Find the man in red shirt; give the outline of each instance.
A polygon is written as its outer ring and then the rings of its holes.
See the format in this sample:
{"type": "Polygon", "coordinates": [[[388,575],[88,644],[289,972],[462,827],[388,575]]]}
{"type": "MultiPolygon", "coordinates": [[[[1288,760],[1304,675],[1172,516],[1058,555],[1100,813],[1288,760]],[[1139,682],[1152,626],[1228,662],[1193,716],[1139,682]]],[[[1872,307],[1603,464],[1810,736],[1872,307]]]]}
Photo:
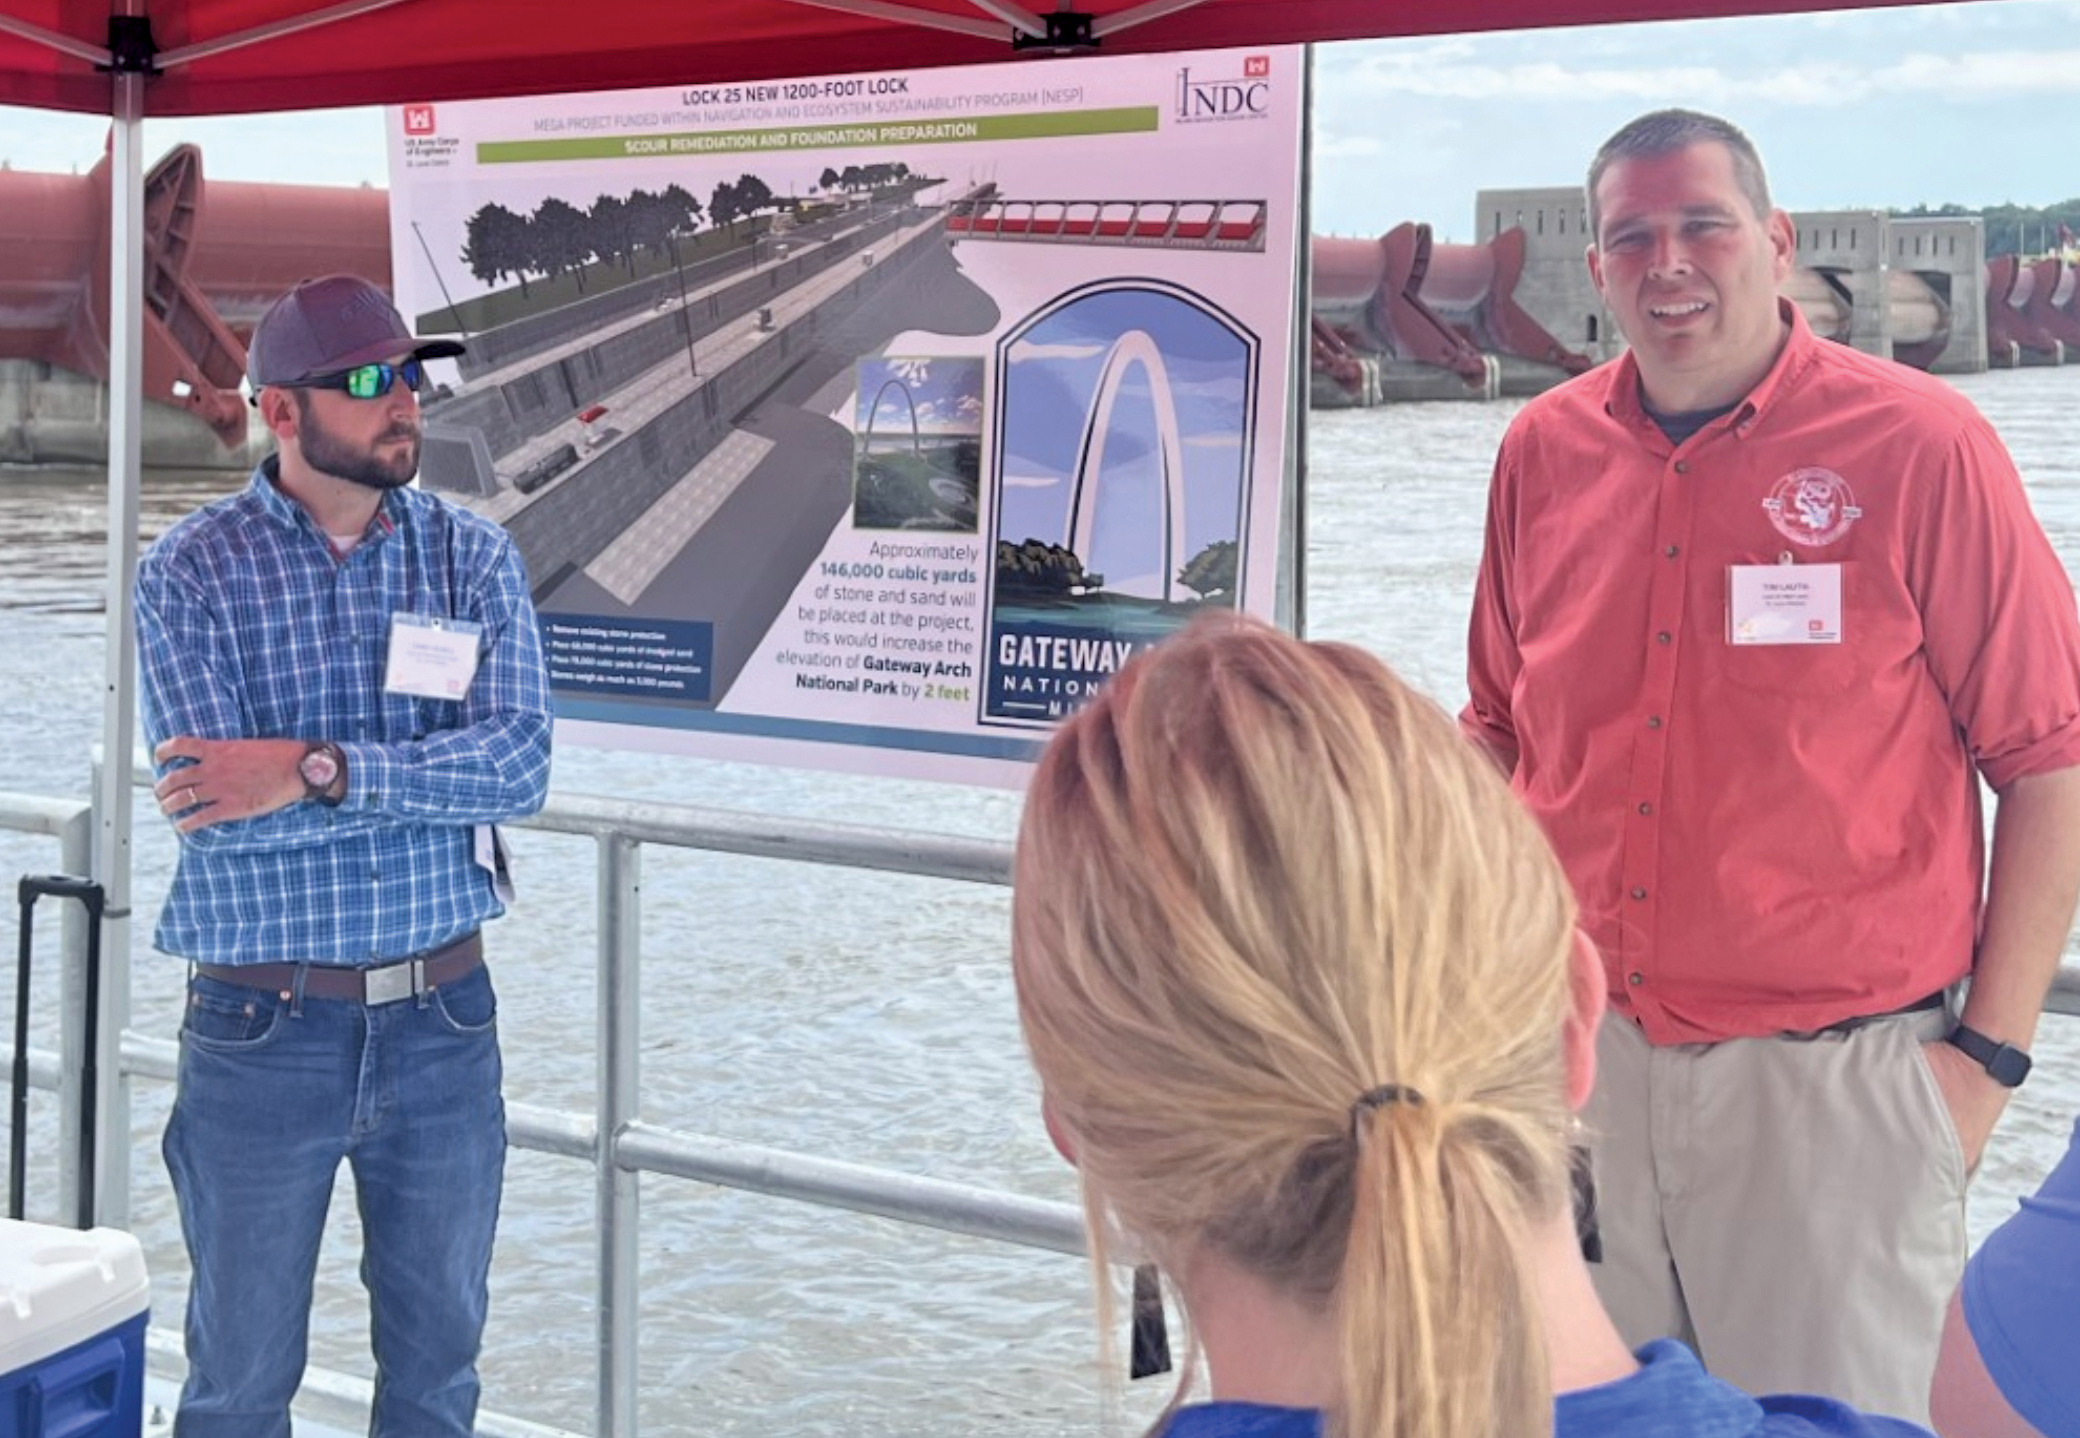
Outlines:
{"type": "Polygon", "coordinates": [[[2012,461],[1984,418],[1942,381],[1816,338],[1778,290],[1796,251],[1789,217],[1771,208],[1760,159],[1739,129],[1709,116],[1666,110],[1637,119],[1608,140],[1590,169],[1591,273],[1631,352],[1527,405],[1498,453],[1470,633],[1467,731],[1497,759],[1556,844],[1606,964],[1611,1002],[1591,1123],[1604,1249],[1598,1287],[1630,1340],[1684,1336],[1717,1374],[1753,1391],[1813,1391],[1922,1421],[1945,1302],[1965,1259],[1963,1192],[2026,1056],[2080,893],[2080,641],[2072,586],[2031,512],[2012,461]],[[1987,869],[1980,778],[2000,796],[1987,869]]]}

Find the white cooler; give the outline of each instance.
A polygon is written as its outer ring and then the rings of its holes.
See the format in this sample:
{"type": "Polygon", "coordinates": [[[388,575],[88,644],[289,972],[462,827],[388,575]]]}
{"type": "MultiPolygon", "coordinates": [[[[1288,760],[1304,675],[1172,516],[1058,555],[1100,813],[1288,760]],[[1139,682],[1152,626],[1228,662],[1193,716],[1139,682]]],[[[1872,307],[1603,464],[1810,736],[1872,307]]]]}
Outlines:
{"type": "Polygon", "coordinates": [[[145,1325],[150,1297],[142,1249],[133,1234],[103,1227],[85,1231],[0,1219],[0,1434],[8,1438],[137,1438],[141,1434],[145,1325]]]}

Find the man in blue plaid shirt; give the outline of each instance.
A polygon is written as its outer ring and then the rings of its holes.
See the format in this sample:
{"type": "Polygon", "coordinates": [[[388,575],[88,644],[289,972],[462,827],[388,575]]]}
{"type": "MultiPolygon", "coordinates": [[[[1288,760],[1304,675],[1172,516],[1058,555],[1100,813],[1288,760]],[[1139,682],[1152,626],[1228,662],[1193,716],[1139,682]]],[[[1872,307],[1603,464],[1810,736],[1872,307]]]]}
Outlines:
{"type": "Polygon", "coordinates": [[[422,363],[462,346],[415,340],[384,293],[356,278],[307,280],[262,316],[248,354],[255,404],[279,445],[241,494],[208,506],[167,531],[141,562],[136,590],[146,732],[160,774],[154,797],[181,834],[180,862],[156,932],[157,947],[192,961],[176,1099],[163,1143],[193,1270],[186,1329],[189,1372],[175,1424],[179,1438],[288,1438],[290,1401],[303,1375],[314,1268],[334,1177],[343,1158],[356,1182],[377,1369],[373,1435],[470,1435],[480,1388],[476,1370],[506,1146],[494,999],[479,931],[511,895],[497,823],[537,811],[548,789],[551,718],[547,678],[524,566],[509,536],[493,523],[417,489],[422,363]]]}

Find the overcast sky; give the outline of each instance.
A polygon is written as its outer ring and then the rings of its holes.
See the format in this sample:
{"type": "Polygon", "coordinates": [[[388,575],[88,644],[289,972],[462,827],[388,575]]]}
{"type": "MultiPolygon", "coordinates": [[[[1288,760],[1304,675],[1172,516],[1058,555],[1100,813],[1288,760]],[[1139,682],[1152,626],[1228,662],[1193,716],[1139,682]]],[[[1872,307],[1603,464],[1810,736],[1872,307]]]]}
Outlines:
{"type": "MultiPolygon", "coordinates": [[[[1577,183],[1596,144],[1633,114],[1670,103],[1710,109],[1742,124],[1762,148],[1778,202],[1790,209],[1905,206],[1926,202],[2048,204],[2080,193],[2075,145],[2080,119],[2080,0],[1978,0],[1972,3],[1795,16],[1675,22],[1322,46],[1316,60],[1314,230],[1325,233],[1377,234],[1404,220],[1428,220],[1443,238],[1468,238],[1478,188],[1577,183]]],[[[387,181],[382,111],[354,110],[147,123],[147,162],[182,139],[201,144],[207,174],[235,180],[384,185],[387,181]]],[[[0,107],[0,158],[20,169],[88,169],[106,140],[104,121],[0,107]]]]}
{"type": "Polygon", "coordinates": [[[1443,236],[1470,237],[1475,189],[1579,183],[1598,144],[1634,114],[1671,104],[1705,109],[1732,119],[1752,136],[1766,161],[1776,202],[1789,209],[2054,202],[2079,194],[2080,0],[1984,0],[1973,3],[1791,16],[1674,22],[1326,46],[1317,55],[1314,228],[1327,233],[1375,233],[1402,219],[1428,220],[1443,236]]]}

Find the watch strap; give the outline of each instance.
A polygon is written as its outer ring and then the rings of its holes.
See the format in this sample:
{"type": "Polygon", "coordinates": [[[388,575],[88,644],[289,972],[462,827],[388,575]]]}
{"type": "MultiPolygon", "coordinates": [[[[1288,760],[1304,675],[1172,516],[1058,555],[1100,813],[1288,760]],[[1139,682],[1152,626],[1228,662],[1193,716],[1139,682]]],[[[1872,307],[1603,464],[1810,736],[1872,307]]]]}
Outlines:
{"type": "Polygon", "coordinates": [[[1998,1041],[1963,1024],[1958,1024],[1948,1036],[1949,1042],[1976,1062],[1998,1083],[2007,1088],[2017,1088],[2028,1075],[2032,1063],[2031,1056],[2025,1051],[2007,1043],[1998,1041]]]}

